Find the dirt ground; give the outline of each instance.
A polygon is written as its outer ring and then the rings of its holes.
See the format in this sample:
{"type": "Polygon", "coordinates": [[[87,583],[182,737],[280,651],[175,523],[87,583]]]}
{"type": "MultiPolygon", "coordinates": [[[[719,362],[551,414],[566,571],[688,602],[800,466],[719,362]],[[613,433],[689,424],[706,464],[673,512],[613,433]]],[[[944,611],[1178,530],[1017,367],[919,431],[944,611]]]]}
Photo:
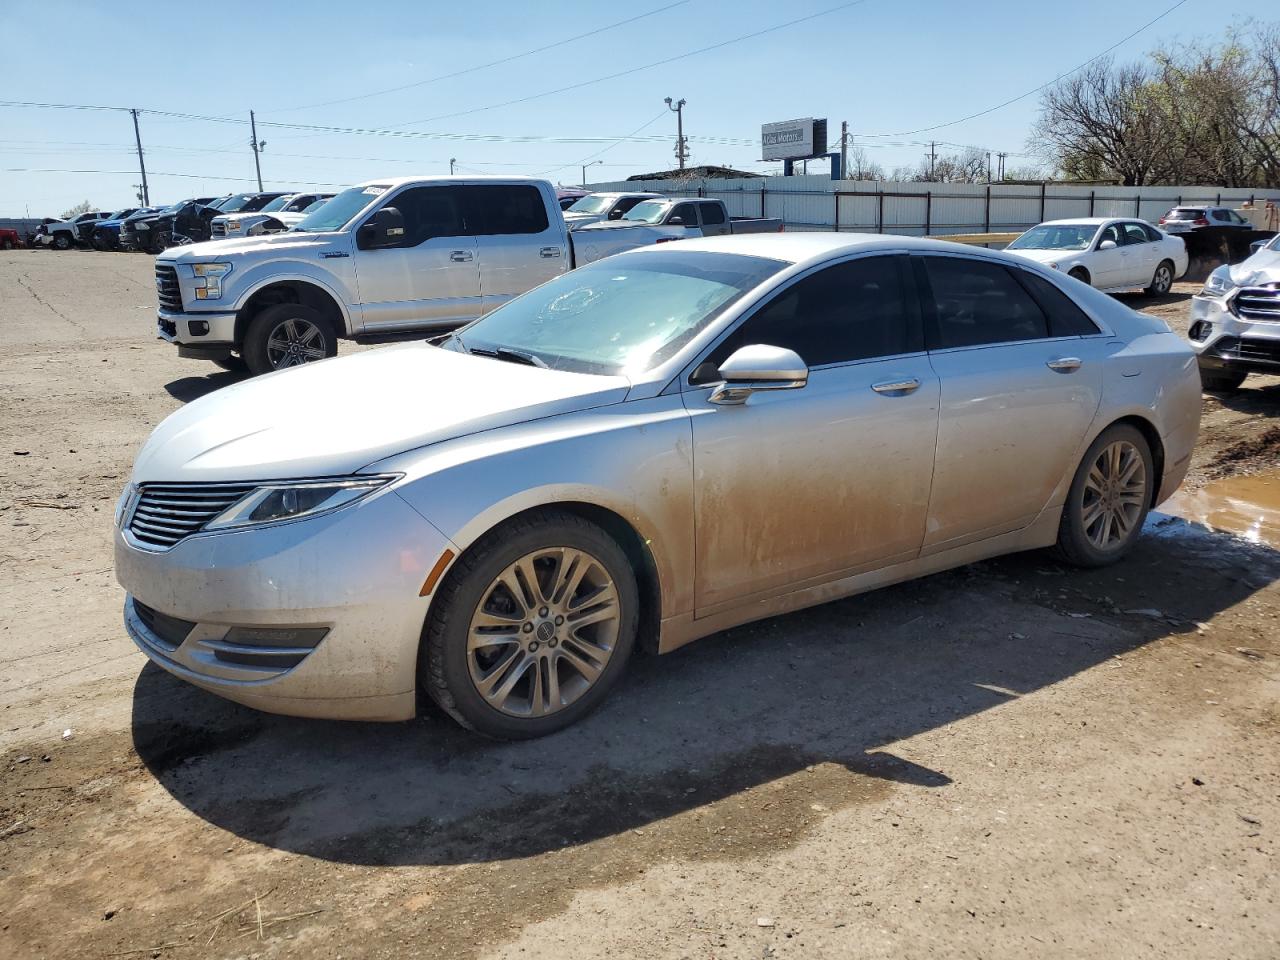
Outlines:
{"type": "MultiPolygon", "coordinates": [[[[1280,955],[1280,557],[1273,548],[1158,515],[1130,560],[1101,572],[1067,570],[1040,553],[1004,558],[720,634],[663,658],[639,657],[608,705],[584,723],[551,739],[513,745],[481,741],[434,715],[396,726],[329,723],[271,717],[215,699],[149,666],[125,636],[110,554],[112,511],[138,445],[166,413],[236,379],[154,340],[151,258],[134,254],[0,252],[0,956],[11,958],[159,957],[704,958],[919,957],[1274,958],[1280,955]]],[[[1280,379],[1251,379],[1237,396],[1208,401],[1189,488],[1253,473],[1266,480],[1280,464],[1280,379]]],[[[1130,298],[1184,330],[1191,284],[1158,302],[1130,298]]]]}

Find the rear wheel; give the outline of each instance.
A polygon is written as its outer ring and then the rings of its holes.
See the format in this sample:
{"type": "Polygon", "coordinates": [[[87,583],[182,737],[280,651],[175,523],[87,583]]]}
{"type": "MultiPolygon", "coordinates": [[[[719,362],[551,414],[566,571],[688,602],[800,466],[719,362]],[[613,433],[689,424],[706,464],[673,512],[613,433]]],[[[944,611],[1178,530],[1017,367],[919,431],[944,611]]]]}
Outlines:
{"type": "Polygon", "coordinates": [[[507,525],[487,535],[459,559],[438,590],[424,634],[419,668],[422,685],[437,704],[464,726],[497,739],[526,739],[548,734],[573,724],[597,706],[622,674],[634,644],[638,620],[638,592],[634,573],[624,552],[606,532],[572,513],[547,511],[507,525]]]}
{"type": "Polygon", "coordinates": [[[1151,504],[1153,487],[1156,481],[1149,444],[1140,431],[1128,424],[1116,424],[1104,431],[1091,445],[1076,472],[1063,510],[1056,550],[1068,562],[1081,567],[1100,567],[1116,562],[1129,552],[1138,538],[1151,504]]]}
{"type": "Polygon", "coordinates": [[[1174,265],[1169,261],[1165,260],[1158,265],[1153,275],[1151,284],[1144,291],[1151,296],[1162,296],[1168,293],[1172,286],[1174,275],[1174,265]]]}
{"type": "Polygon", "coordinates": [[[1200,373],[1203,391],[1211,393],[1219,393],[1228,394],[1237,390],[1243,383],[1248,373],[1227,370],[1211,371],[1201,368],[1200,373]]]}
{"type": "Polygon", "coordinates": [[[319,311],[304,305],[286,303],[268,307],[257,314],[249,324],[240,353],[251,373],[257,375],[336,356],[336,334],[328,321],[319,311]]]}

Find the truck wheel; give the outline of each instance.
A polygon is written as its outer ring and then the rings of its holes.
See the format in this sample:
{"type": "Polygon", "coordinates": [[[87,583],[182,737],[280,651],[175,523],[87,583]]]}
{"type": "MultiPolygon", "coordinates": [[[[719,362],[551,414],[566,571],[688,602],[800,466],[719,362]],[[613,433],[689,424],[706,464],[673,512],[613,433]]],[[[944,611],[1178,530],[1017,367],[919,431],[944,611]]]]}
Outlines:
{"type": "Polygon", "coordinates": [[[229,372],[238,373],[246,373],[249,369],[247,364],[242,357],[234,354],[229,354],[224,358],[214,359],[212,362],[221,369],[229,372]]]}
{"type": "Polygon", "coordinates": [[[56,234],[53,239],[53,247],[58,250],[65,251],[71,247],[71,242],[67,234],[61,232],[56,234]]]}
{"type": "Polygon", "coordinates": [[[14,249],[14,245],[11,239],[6,238],[3,242],[3,249],[7,251],[14,249]]]}
{"type": "Polygon", "coordinates": [[[1224,370],[1211,371],[1201,368],[1200,373],[1203,392],[1227,394],[1235,392],[1242,384],[1246,378],[1247,374],[1243,372],[1224,370]]]}
{"type": "Polygon", "coordinates": [[[258,375],[336,356],[336,334],[331,324],[319,311],[304,305],[287,303],[268,307],[257,314],[249,324],[240,352],[252,374],[258,375]]]}
{"type": "Polygon", "coordinates": [[[150,245],[146,251],[154,255],[158,255],[164,252],[170,245],[171,236],[169,232],[165,231],[158,231],[152,236],[150,245]]]}

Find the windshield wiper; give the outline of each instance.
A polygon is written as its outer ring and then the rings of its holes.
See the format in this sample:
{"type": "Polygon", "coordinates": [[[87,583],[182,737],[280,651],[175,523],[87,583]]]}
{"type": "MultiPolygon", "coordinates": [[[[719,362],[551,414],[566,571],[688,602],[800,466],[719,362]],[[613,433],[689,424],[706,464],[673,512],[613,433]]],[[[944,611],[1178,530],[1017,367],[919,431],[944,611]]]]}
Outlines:
{"type": "Polygon", "coordinates": [[[506,347],[483,348],[472,346],[467,348],[464,344],[464,349],[472,355],[484,356],[511,362],[547,369],[548,365],[542,359],[531,353],[521,351],[506,347]]]}

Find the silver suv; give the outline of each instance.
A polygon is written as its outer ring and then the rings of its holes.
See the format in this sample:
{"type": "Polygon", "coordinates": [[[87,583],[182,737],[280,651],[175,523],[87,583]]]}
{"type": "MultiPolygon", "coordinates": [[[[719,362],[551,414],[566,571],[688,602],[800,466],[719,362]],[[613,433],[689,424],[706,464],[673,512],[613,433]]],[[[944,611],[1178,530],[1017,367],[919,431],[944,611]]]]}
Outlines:
{"type": "Polygon", "coordinates": [[[1210,274],[1201,292],[1193,298],[1189,340],[1198,354],[1203,387],[1212,392],[1229,392],[1237,389],[1251,372],[1280,373],[1280,240],[1280,236],[1272,239],[1246,260],[1236,265],[1223,265],[1210,274]]]}

